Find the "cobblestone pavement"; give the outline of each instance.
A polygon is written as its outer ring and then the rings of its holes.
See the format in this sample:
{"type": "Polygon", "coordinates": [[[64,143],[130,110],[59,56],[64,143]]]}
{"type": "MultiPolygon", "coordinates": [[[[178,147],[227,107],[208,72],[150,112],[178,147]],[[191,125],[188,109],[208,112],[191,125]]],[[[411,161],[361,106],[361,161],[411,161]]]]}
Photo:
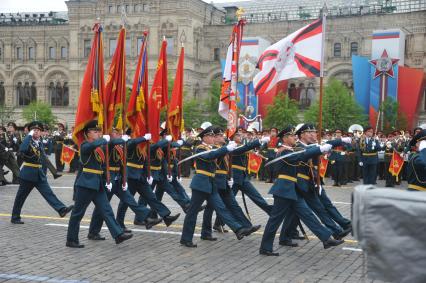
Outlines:
{"type": "MultiPolygon", "coordinates": [[[[195,241],[199,248],[193,249],[182,247],[179,243],[184,215],[179,207],[166,195],[165,202],[174,213],[182,212],[181,217],[170,228],[160,224],[147,232],[143,227],[133,225],[133,212],[127,212],[126,225],[134,230],[134,238],[117,246],[104,226],[102,233],[107,237],[107,241],[88,241],[86,236],[93,205],[87,210],[80,232],[80,241],[87,246],[83,249],[72,249],[65,247],[68,218],[60,218],[54,210],[50,208],[38,192],[34,190],[26,201],[22,213],[25,225],[14,225],[10,223],[10,215],[18,186],[9,185],[0,188],[0,282],[200,282],[370,282],[364,274],[362,251],[350,235],[345,244],[338,247],[324,250],[320,241],[312,236],[310,241],[299,241],[299,248],[280,247],[275,240],[275,249],[280,252],[280,257],[266,257],[258,254],[262,231],[238,241],[233,233],[215,234],[219,239],[215,242],[206,242],[199,239],[201,220],[201,213],[198,218],[195,241]]],[[[350,198],[353,186],[337,188],[326,186],[327,192],[340,211],[346,216],[350,216],[350,198]]],[[[66,175],[56,180],[50,180],[53,190],[66,205],[72,204],[72,186],[75,175],[66,175]]],[[[254,224],[266,225],[267,215],[248,200],[249,211],[254,224]]],[[[254,181],[255,185],[271,204],[273,199],[267,193],[271,185],[254,181]]],[[[118,202],[115,196],[111,202],[115,210],[118,202]]],[[[184,186],[188,188],[189,179],[184,179],[184,186]]],[[[237,200],[243,204],[239,196],[237,200]]]]}

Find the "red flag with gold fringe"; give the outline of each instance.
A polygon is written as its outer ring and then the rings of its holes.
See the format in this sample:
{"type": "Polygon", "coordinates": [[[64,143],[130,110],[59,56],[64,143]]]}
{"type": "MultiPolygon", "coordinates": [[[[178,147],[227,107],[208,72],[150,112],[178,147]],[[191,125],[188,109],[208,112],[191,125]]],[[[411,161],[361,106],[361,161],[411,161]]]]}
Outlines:
{"type": "Polygon", "coordinates": [[[168,132],[173,136],[173,140],[178,140],[183,129],[183,85],[184,63],[184,47],[182,47],[181,52],[178,63],[176,73],[170,104],[168,110],[168,121],[167,125],[169,130],[168,132]]]}
{"type": "Polygon", "coordinates": [[[397,177],[397,181],[398,181],[398,177],[402,169],[404,162],[404,160],[397,151],[393,151],[392,157],[390,162],[388,171],[392,174],[390,175],[397,177]]]}
{"type": "Polygon", "coordinates": [[[108,100],[106,101],[107,113],[107,119],[108,133],[110,132],[113,126],[114,122],[114,118],[117,117],[117,121],[115,127],[120,130],[123,130],[124,126],[122,119],[123,103],[124,105],[123,97],[125,100],[126,84],[126,70],[125,66],[126,62],[125,48],[125,44],[126,32],[125,28],[121,28],[118,38],[117,44],[111,63],[105,87],[105,96],[108,100]]]}
{"type": "MultiPolygon", "coordinates": [[[[147,45],[147,40],[148,32],[144,32],[144,35],[134,78],[133,83],[131,96],[130,96],[126,115],[129,126],[132,130],[132,137],[140,137],[148,132],[147,126],[148,104],[147,106],[148,96],[148,68],[147,45]]],[[[143,147],[144,143],[140,145],[143,147]]]]}
{"type": "Polygon", "coordinates": [[[167,106],[168,102],[168,91],[167,56],[166,50],[167,48],[167,41],[164,39],[162,43],[158,61],[157,68],[149,98],[149,107],[148,111],[149,119],[149,129],[152,135],[152,139],[153,143],[158,142],[159,138],[160,118],[160,113],[163,108],[167,106]]]}
{"type": "Polygon", "coordinates": [[[103,107],[105,99],[104,88],[104,77],[103,54],[102,27],[99,23],[94,25],[93,30],[95,32],[89,57],[88,62],[82,83],[77,109],[73,134],[73,139],[78,146],[84,141],[84,134],[83,129],[88,122],[97,118],[99,126],[103,126],[104,120],[103,107]]]}

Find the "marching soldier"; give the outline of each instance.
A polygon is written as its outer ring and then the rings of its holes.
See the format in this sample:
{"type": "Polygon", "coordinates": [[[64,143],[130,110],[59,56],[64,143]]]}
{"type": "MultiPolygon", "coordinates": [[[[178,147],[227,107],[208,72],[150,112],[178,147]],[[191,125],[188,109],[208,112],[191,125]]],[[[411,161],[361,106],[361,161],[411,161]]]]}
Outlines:
{"type": "MultiPolygon", "coordinates": [[[[126,135],[120,136],[118,129],[113,128],[111,135],[111,140],[109,144],[110,160],[110,179],[112,188],[106,192],[107,194],[108,201],[110,201],[113,195],[116,195],[121,201],[129,206],[141,220],[145,221],[146,228],[149,229],[153,226],[161,222],[161,219],[149,219],[150,210],[142,204],[138,204],[131,193],[128,190],[127,182],[123,182],[123,178],[127,178],[122,174],[124,155],[124,149],[122,145],[126,142],[132,145],[133,141],[126,135]]],[[[96,207],[92,215],[89,230],[88,239],[93,240],[105,240],[105,237],[101,236],[100,232],[103,223],[103,219],[99,209],[96,207]]],[[[131,230],[123,229],[125,233],[131,230]]],[[[146,141],[146,139],[142,138],[142,142],[146,141]]]]}
{"type": "MultiPolygon", "coordinates": [[[[342,239],[351,232],[351,228],[348,224],[349,220],[343,218],[337,210],[331,203],[324,189],[319,189],[316,182],[316,177],[318,173],[315,169],[312,158],[305,160],[301,160],[297,167],[297,185],[298,191],[308,205],[326,227],[333,233],[333,237],[338,240],[342,239]]],[[[315,127],[311,124],[304,124],[298,128],[296,132],[299,138],[298,147],[302,149],[306,149],[314,144],[317,140],[315,127]]],[[[290,241],[284,236],[296,234],[296,227],[299,221],[296,218],[291,224],[287,219],[283,226],[280,238],[283,242],[290,241]]],[[[334,149],[338,148],[342,148],[344,143],[349,143],[351,138],[337,138],[326,143],[332,145],[334,149]]]]}
{"type": "Polygon", "coordinates": [[[387,138],[388,139],[385,143],[384,158],[384,165],[385,163],[384,170],[384,175],[386,183],[385,184],[386,187],[394,187],[396,182],[396,177],[392,175],[389,171],[390,162],[391,162],[394,150],[396,150],[396,144],[394,144],[394,138],[393,134],[389,134],[387,138]]]}
{"type": "MultiPolygon", "coordinates": [[[[273,244],[276,233],[283,220],[290,221],[297,215],[322,242],[325,249],[342,244],[344,240],[335,240],[331,238],[332,232],[328,229],[321,225],[304,200],[295,190],[298,186],[297,177],[299,162],[303,161],[305,162],[311,158],[319,155],[330,150],[332,146],[328,144],[325,145],[309,147],[303,152],[279,161],[278,172],[278,176],[269,193],[273,195],[274,199],[274,204],[263,235],[259,253],[268,256],[279,256],[279,253],[273,252],[273,244]]],[[[294,153],[293,149],[296,144],[296,136],[294,127],[290,126],[279,132],[283,139],[283,146],[280,150],[280,155],[283,156],[287,154],[294,153]]],[[[291,239],[280,239],[280,245],[294,246],[296,245],[291,243],[291,239]]]]}
{"type": "MultiPolygon", "coordinates": [[[[247,170],[247,152],[251,150],[269,142],[271,138],[267,137],[264,137],[259,140],[258,139],[240,147],[231,153],[231,164],[233,180],[233,184],[232,188],[235,196],[239,190],[246,195],[258,206],[264,211],[269,214],[272,208],[272,206],[267,203],[250,181],[247,170]]],[[[242,145],[242,138],[240,133],[236,132],[231,139],[238,145],[242,145]]]]}
{"type": "Polygon", "coordinates": [[[64,164],[61,161],[62,148],[66,137],[65,126],[61,123],[57,123],[58,130],[54,132],[53,139],[54,137],[55,151],[55,164],[58,172],[62,172],[64,168],[64,164]]]}
{"type": "Polygon", "coordinates": [[[251,229],[243,227],[232,215],[225,206],[220,197],[214,180],[216,168],[216,159],[232,151],[236,148],[236,144],[232,142],[225,146],[213,151],[212,146],[214,142],[214,134],[212,125],[203,130],[199,135],[203,143],[196,147],[195,154],[207,152],[196,158],[196,170],[190,186],[192,190],[191,201],[190,206],[185,217],[180,243],[184,246],[194,248],[198,246],[192,242],[198,213],[204,201],[207,200],[208,206],[213,207],[216,212],[221,218],[234,232],[239,240],[251,233],[251,229]]]}
{"type": "MultiPolygon", "coordinates": [[[[229,162],[229,155],[218,157],[216,162],[217,166],[215,173],[214,180],[220,196],[226,207],[235,218],[245,227],[250,228],[252,233],[260,229],[260,225],[253,226],[249,219],[245,216],[243,211],[236,200],[232,190],[233,180],[228,180],[229,162]]],[[[215,241],[218,239],[212,236],[212,226],[211,228],[213,208],[214,207],[208,206],[203,216],[203,225],[201,233],[201,239],[211,241],[215,241]]],[[[220,127],[216,127],[213,129],[215,138],[214,144],[214,148],[221,148],[225,143],[224,132],[220,127]]],[[[216,221],[214,227],[215,230],[219,232],[225,232],[225,230],[222,226],[222,222],[219,217],[216,217],[216,221]]]]}
{"type": "MultiPolygon", "coordinates": [[[[127,147],[127,176],[128,188],[133,197],[138,192],[140,196],[139,197],[138,204],[148,204],[152,211],[155,211],[161,218],[155,220],[161,222],[162,219],[168,228],[181,214],[172,215],[170,210],[160,201],[157,199],[155,194],[152,189],[153,177],[147,175],[147,166],[148,162],[145,149],[141,149],[139,145],[143,142],[151,140],[151,134],[147,132],[144,137],[140,137],[130,140],[127,147]]],[[[123,229],[128,230],[124,225],[125,216],[128,206],[128,204],[120,200],[120,201],[117,211],[117,220],[123,229]]],[[[145,222],[145,219],[141,218],[136,215],[134,222],[135,225],[156,225],[145,222]]],[[[160,141],[160,142],[150,145],[151,154],[157,150],[166,141],[160,141]]],[[[127,134],[131,135],[131,130],[127,129],[127,134]]]]}
{"type": "MultiPolygon", "coordinates": [[[[273,127],[270,131],[270,139],[267,146],[267,153],[266,157],[268,158],[268,162],[273,159],[274,159],[276,155],[275,150],[277,146],[278,140],[277,136],[278,132],[278,128],[273,127]]],[[[266,183],[273,183],[275,179],[276,175],[274,168],[274,166],[269,166],[266,170],[266,171],[268,175],[269,179],[266,183]]]]}
{"type": "Polygon", "coordinates": [[[426,165],[426,130],[424,129],[416,134],[411,141],[409,145],[416,148],[417,152],[413,154],[409,161],[407,166],[408,186],[408,190],[415,191],[426,191],[426,169],[425,171],[426,165]]]}
{"type": "Polygon", "coordinates": [[[85,135],[86,140],[81,145],[81,161],[83,166],[77,177],[75,184],[75,205],[70,217],[67,236],[66,246],[73,248],[83,248],[84,244],[80,244],[78,236],[80,227],[80,223],[89,204],[93,202],[106,223],[111,234],[117,244],[129,239],[134,235],[125,233],[115,219],[114,214],[107,197],[105,190],[111,188],[112,184],[106,184],[104,177],[103,163],[105,162],[105,155],[102,147],[108,144],[110,137],[109,135],[101,136],[101,130],[98,126],[98,120],[92,120],[86,124],[83,130],[85,135]]]}
{"type": "Polygon", "coordinates": [[[22,207],[24,204],[26,199],[34,187],[38,190],[48,203],[53,208],[59,213],[60,217],[63,217],[72,210],[73,205],[67,207],[58,199],[49,186],[45,172],[45,159],[47,158],[44,151],[44,147],[41,142],[40,137],[43,126],[40,122],[34,121],[29,126],[30,131],[23,141],[19,150],[22,154],[24,162],[19,175],[20,181],[20,185],[15,200],[12,212],[11,222],[14,224],[24,224],[20,216],[22,207]]]}

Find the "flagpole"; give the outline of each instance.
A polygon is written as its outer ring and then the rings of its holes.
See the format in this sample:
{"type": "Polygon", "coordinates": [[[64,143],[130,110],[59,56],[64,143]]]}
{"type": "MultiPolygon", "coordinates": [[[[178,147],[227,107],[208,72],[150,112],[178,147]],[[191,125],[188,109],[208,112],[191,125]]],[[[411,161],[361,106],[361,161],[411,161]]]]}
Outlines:
{"type": "MultiPolygon", "coordinates": [[[[152,133],[150,132],[149,113],[149,91],[146,95],[145,92],[144,93],[145,109],[146,113],[145,111],[146,127],[147,133],[152,133]],[[147,94],[147,99],[145,99],[145,94],[146,96],[147,94]]],[[[142,34],[144,34],[143,51],[144,57],[146,54],[145,68],[145,72],[148,72],[148,63],[147,42],[148,32],[147,30],[142,34]]],[[[147,141],[147,147],[146,145],[147,155],[147,175],[149,179],[151,176],[150,155],[150,141],[147,141]]],[[[142,58],[142,62],[143,60],[145,58],[142,58]]],[[[143,83],[143,79],[142,77],[142,81],[143,83]]]]}
{"type": "MultiPolygon", "coordinates": [[[[321,144],[322,134],[322,121],[323,99],[323,91],[324,85],[323,87],[324,67],[324,56],[325,44],[326,22],[326,6],[325,1],[323,6],[322,13],[322,45],[321,52],[320,73],[320,89],[319,104],[319,108],[318,135],[317,133],[318,139],[318,144],[321,144]]],[[[317,180],[316,180],[318,188],[319,190],[321,183],[321,177],[319,173],[319,171],[317,175],[317,180]]],[[[318,165],[321,162],[320,157],[318,157],[318,165]]]]}
{"type": "MultiPolygon", "coordinates": [[[[122,92],[122,110],[121,108],[122,114],[122,134],[125,134],[126,119],[126,115],[124,110],[126,105],[126,93],[127,91],[125,78],[125,74],[124,72],[124,76],[121,77],[122,81],[121,88],[124,84],[124,92],[122,92]]],[[[123,189],[125,187],[127,178],[126,179],[127,171],[127,142],[125,142],[123,148],[123,157],[122,166],[123,164],[122,173],[122,185],[123,189]]],[[[122,13],[121,17],[122,23],[122,27],[124,30],[124,38],[126,38],[126,31],[125,27],[126,21],[126,14],[124,6],[122,6],[122,13]]],[[[125,47],[126,41],[124,41],[124,48],[122,54],[122,67],[125,68],[125,58],[126,56],[125,51],[125,47]]]]}
{"type": "MultiPolygon", "coordinates": [[[[104,94],[104,90],[102,90],[102,101],[103,122],[103,133],[107,135],[108,134],[108,121],[107,110],[108,106],[105,100],[104,94]]],[[[110,182],[110,174],[109,153],[109,146],[107,143],[105,150],[105,154],[106,174],[106,183],[109,184],[110,182]]],[[[96,66],[98,70],[99,66],[100,57],[103,51],[103,46],[101,46],[102,40],[102,30],[99,30],[98,45],[96,60],[96,66]]],[[[97,84],[98,90],[100,90],[99,83],[99,77],[97,80],[97,84]]]]}
{"type": "MultiPolygon", "coordinates": [[[[171,150],[171,142],[168,142],[167,148],[167,152],[168,176],[171,176],[171,160],[170,156],[171,150]]],[[[172,133],[169,133],[169,124],[168,120],[169,106],[169,101],[167,100],[168,102],[166,106],[166,116],[165,125],[166,135],[172,133]]],[[[163,42],[166,41],[166,38],[163,34],[163,42]]],[[[167,92],[165,95],[169,96],[168,95],[168,89],[167,92]]],[[[162,89],[163,94],[164,93],[164,89],[162,89]]],[[[164,81],[164,77],[163,75],[163,79],[164,81]]],[[[162,48],[161,49],[162,51],[162,48]]]]}
{"type": "MultiPolygon", "coordinates": [[[[182,127],[183,115],[183,104],[182,102],[182,107],[180,111],[181,111],[180,120],[181,120],[180,124],[179,129],[183,128],[182,127]]],[[[179,163],[178,166],[178,179],[182,178],[181,177],[181,167],[179,163]]],[[[178,155],[178,159],[180,162],[181,158],[181,149],[179,146],[178,155]]],[[[184,48],[184,44],[181,40],[181,55],[184,48]]],[[[180,130],[179,131],[179,138],[181,141],[182,137],[182,133],[181,130],[180,130]]],[[[176,82],[176,77],[175,79],[175,84],[176,82]]],[[[183,101],[183,98],[182,99],[183,101]]]]}

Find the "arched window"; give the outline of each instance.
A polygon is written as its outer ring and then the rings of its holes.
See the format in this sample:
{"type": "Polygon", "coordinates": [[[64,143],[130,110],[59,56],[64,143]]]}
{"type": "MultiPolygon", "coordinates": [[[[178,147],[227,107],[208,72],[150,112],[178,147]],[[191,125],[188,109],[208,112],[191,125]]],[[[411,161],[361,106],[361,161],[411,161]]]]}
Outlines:
{"type": "Polygon", "coordinates": [[[18,99],[18,106],[24,106],[28,105],[32,102],[37,100],[37,94],[36,83],[32,82],[30,87],[30,82],[28,81],[23,82],[19,81],[16,86],[17,95],[18,99]]]}
{"type": "Polygon", "coordinates": [[[334,46],[334,52],[333,50],[334,57],[341,57],[341,43],[335,43],[334,46]]]}
{"type": "Polygon", "coordinates": [[[35,48],[33,47],[29,47],[28,50],[28,59],[30,60],[34,60],[35,58],[35,48]]]}
{"type": "Polygon", "coordinates": [[[64,82],[57,80],[56,82],[52,81],[49,84],[47,88],[48,96],[49,96],[51,105],[55,107],[59,107],[68,106],[69,104],[69,91],[68,82],[64,81],[64,82]]]}
{"type": "Polygon", "coordinates": [[[4,106],[5,102],[5,93],[4,82],[2,81],[0,81],[0,105],[3,106],[4,106]]]}
{"type": "Polygon", "coordinates": [[[356,42],[352,42],[350,46],[351,46],[350,53],[352,55],[357,55],[358,53],[358,43],[356,42]]]}

